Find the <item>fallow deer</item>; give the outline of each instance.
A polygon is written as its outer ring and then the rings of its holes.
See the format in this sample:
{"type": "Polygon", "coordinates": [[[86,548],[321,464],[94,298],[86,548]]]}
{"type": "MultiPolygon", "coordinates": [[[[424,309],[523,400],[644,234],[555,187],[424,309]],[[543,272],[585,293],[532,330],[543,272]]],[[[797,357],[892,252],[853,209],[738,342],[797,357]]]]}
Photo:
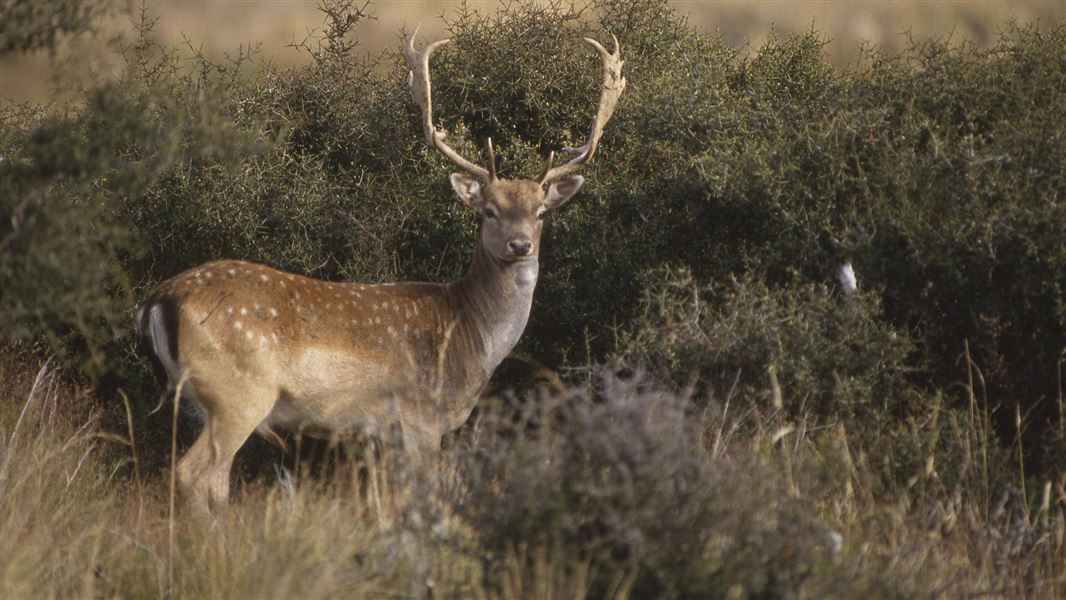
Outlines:
{"type": "Polygon", "coordinates": [[[362,427],[376,429],[399,424],[405,450],[416,463],[439,449],[442,436],[465,422],[496,367],[514,347],[526,326],[538,273],[538,255],[543,213],[567,202],[580,189],[584,178],[573,173],[591,158],[625,84],[617,39],[611,53],[593,39],[585,38],[602,58],[603,78],[600,101],[586,145],[568,150],[577,156],[557,167],[550,153],[540,174],[533,180],[498,179],[491,140],[487,140],[488,168],[472,163],[453,150],[433,123],[429,60],[433,51],[451,40],[438,40],[417,52],[413,44],[417,28],[403,46],[411,70],[409,84],[413,100],[420,107],[425,140],[469,174],[451,173],[451,184],[459,198],[481,215],[480,237],[468,272],[453,284],[408,283],[365,284],[322,281],[243,261],[225,260],[197,266],[157,285],[138,311],[138,327],[174,392],[180,388],[182,400],[195,407],[205,423],[202,432],[177,465],[177,481],[183,497],[196,511],[209,512],[228,503],[230,471],[234,455],[254,431],[269,436],[276,427],[325,437],[362,427]]]}

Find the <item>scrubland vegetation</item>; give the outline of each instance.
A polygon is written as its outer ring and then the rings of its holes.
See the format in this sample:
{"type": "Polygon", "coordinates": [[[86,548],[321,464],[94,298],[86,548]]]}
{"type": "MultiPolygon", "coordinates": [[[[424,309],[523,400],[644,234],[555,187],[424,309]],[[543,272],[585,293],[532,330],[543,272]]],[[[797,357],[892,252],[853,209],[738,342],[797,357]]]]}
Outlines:
{"type": "MultiPolygon", "coordinates": [[[[459,11],[448,24],[454,41],[435,58],[435,108],[453,143],[470,156],[491,135],[507,177],[535,174],[545,153],[579,141],[591,117],[601,74],[579,36],[621,39],[629,84],[578,197],[548,223],[531,323],[513,359],[503,363],[476,417],[442,451],[437,486],[421,490],[405,473],[402,454],[388,436],[340,448],[309,444],[288,456],[254,441],[239,456],[237,503],[210,525],[171,513],[171,404],[152,414],[160,389],[136,349],[132,316],[139,299],[160,279],[215,257],[244,258],[327,279],[445,281],[463,272],[478,225],[451,195],[446,160],[424,148],[400,56],[366,57],[358,47],[359,6],[330,2],[331,27],[305,44],[309,66],[277,68],[244,54],[219,63],[153,43],[150,14],[125,52],[124,77],[85,89],[68,109],[14,106],[0,114],[0,394],[0,597],[539,597],[726,598],[1063,597],[1066,593],[1066,103],[1066,29],[1006,27],[990,49],[925,41],[900,54],[871,54],[847,71],[826,62],[819,33],[773,39],[749,55],[693,30],[661,1],[601,1],[576,15],[565,6],[517,4],[485,15],[459,11]],[[847,294],[836,273],[850,260],[860,288],[847,294]]],[[[179,420],[178,448],[189,442],[189,423],[179,420]]],[[[55,43],[46,37],[23,39],[23,48],[55,43]]]]}

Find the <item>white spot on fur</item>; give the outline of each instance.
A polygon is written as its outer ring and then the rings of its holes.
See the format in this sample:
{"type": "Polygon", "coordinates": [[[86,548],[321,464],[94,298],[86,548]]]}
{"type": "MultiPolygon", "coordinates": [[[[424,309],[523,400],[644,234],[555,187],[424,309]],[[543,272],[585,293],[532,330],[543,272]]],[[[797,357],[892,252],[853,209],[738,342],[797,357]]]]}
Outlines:
{"type": "Polygon", "coordinates": [[[246,332],[246,338],[250,340],[252,339],[254,335],[252,331],[250,330],[246,332]]]}
{"type": "Polygon", "coordinates": [[[241,307],[239,312],[241,316],[246,316],[248,313],[247,308],[243,307],[241,307]]]}
{"type": "Polygon", "coordinates": [[[375,324],[379,324],[381,323],[381,319],[382,318],[378,317],[374,319],[375,324]]]}
{"type": "Polygon", "coordinates": [[[232,277],[234,277],[236,274],[236,270],[232,268],[231,268],[227,270],[227,273],[232,277]]]}
{"type": "Polygon", "coordinates": [[[226,308],[226,314],[229,315],[233,315],[234,313],[234,308],[231,306],[226,308]]]}
{"type": "Polygon", "coordinates": [[[260,280],[264,282],[268,282],[269,281],[269,277],[267,275],[263,274],[260,275],[260,280]]]}
{"type": "Polygon", "coordinates": [[[243,329],[243,325],[241,321],[237,320],[234,324],[235,329],[239,331],[243,329]]]}
{"type": "Polygon", "coordinates": [[[261,309],[261,305],[257,302],[258,303],[254,303],[253,307],[255,311],[259,311],[261,309]]]}
{"type": "Polygon", "coordinates": [[[276,318],[278,315],[278,311],[274,308],[273,307],[269,309],[269,313],[271,317],[276,318]]]}

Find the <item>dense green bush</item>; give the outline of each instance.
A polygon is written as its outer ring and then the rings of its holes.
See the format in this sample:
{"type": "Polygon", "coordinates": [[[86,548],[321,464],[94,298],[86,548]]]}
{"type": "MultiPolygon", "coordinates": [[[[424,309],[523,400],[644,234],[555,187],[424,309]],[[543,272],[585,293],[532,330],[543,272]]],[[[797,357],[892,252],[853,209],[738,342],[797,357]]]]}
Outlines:
{"type": "Polygon", "coordinates": [[[687,269],[650,273],[645,281],[644,311],[637,320],[639,324],[620,344],[619,362],[653,368],[668,381],[703,381],[712,385],[711,395],[721,399],[734,395],[758,402],[763,410],[786,409],[791,414],[807,413],[843,419],[901,416],[907,407],[892,405],[905,399],[891,387],[902,382],[911,345],[905,333],[896,331],[882,320],[877,300],[872,294],[842,295],[821,284],[771,290],[762,282],[749,277],[708,288],[699,287],[687,269]]]}
{"type": "MultiPolygon", "coordinates": [[[[518,4],[486,16],[463,10],[449,23],[453,40],[434,61],[436,115],[464,154],[478,156],[483,137],[492,136],[500,151],[504,176],[530,176],[545,153],[584,138],[598,94],[598,60],[579,38],[619,36],[629,84],[578,199],[554,217],[545,235],[541,285],[521,350],[551,367],[601,361],[622,351],[685,378],[692,367],[716,378],[744,362],[744,383],[764,396],[772,389],[765,370],[774,364],[787,402],[811,398],[822,412],[901,406],[896,385],[942,390],[964,402],[951,385],[967,377],[959,358],[966,344],[1005,441],[1013,439],[1015,406],[1024,419],[1026,448],[1065,457],[1058,373],[1066,344],[1066,116],[1066,29],[1005,28],[998,45],[986,50],[929,41],[899,56],[871,54],[854,71],[835,70],[821,56],[825,42],[816,34],[770,40],[762,49],[742,54],[694,30],[659,0],[597,1],[581,12],[555,4],[518,4]],[[655,363],[670,346],[653,338],[663,311],[649,310],[646,274],[666,265],[685,268],[699,285],[716,290],[703,329],[719,318],[746,329],[705,354],[687,342],[670,349],[690,354],[675,364],[655,363]],[[862,293],[848,304],[833,292],[836,269],[848,258],[854,262],[862,293]],[[619,348],[618,340],[645,340],[648,349],[619,348]]],[[[154,46],[148,24],[127,52],[128,68],[120,81],[103,84],[65,112],[6,108],[0,129],[1,323],[3,339],[40,338],[97,380],[133,386],[143,370],[131,368],[133,307],[153,283],[200,262],[223,256],[255,260],[325,278],[448,280],[462,273],[477,235],[474,217],[451,198],[445,159],[425,148],[403,81],[407,70],[398,54],[366,60],[354,45],[361,13],[346,2],[329,3],[330,29],[303,47],[313,57],[309,66],[281,69],[245,56],[221,65],[154,46]]]]}

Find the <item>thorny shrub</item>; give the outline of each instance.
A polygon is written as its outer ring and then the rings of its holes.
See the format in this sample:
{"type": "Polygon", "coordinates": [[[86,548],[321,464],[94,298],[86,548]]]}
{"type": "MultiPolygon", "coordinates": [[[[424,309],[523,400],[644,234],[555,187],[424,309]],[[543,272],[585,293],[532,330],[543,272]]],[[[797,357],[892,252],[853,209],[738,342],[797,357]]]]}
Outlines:
{"type": "MultiPolygon", "coordinates": [[[[542,154],[581,142],[590,124],[600,76],[596,56],[579,39],[620,37],[629,86],[590,166],[581,197],[554,216],[546,231],[537,301],[519,351],[550,367],[601,362],[617,354],[644,355],[656,370],[685,378],[695,369],[715,388],[741,365],[741,381],[759,402],[773,401],[772,367],[784,401],[831,418],[859,412],[883,421],[906,417],[910,399],[945,396],[953,407],[969,407],[960,379],[991,417],[1003,448],[1019,447],[1031,471],[1054,479],[1066,454],[1061,375],[1066,345],[1066,116],[1066,28],[1006,28],[991,49],[923,41],[900,55],[871,54],[854,70],[833,69],[822,56],[825,41],[816,33],[771,40],[745,54],[694,29],[660,0],[602,0],[579,10],[562,3],[519,3],[485,15],[463,7],[448,21],[452,43],[434,59],[436,115],[462,153],[477,157],[484,136],[497,141],[505,177],[535,173],[542,154]],[[665,266],[685,267],[699,284],[715,290],[710,314],[738,328],[707,349],[686,340],[654,340],[665,314],[645,301],[658,284],[640,278],[665,266]],[[849,304],[831,291],[836,271],[846,259],[855,265],[861,293],[849,304]]],[[[398,54],[364,58],[356,45],[362,9],[351,2],[326,2],[330,21],[321,41],[309,40],[310,65],[284,68],[259,63],[251,51],[220,64],[157,45],[144,15],[122,78],[95,86],[66,111],[10,106],[0,116],[0,342],[41,339],[105,390],[121,386],[132,393],[140,419],[156,397],[134,352],[133,309],[157,281],[208,259],[245,258],[328,279],[451,279],[461,274],[477,235],[474,217],[451,197],[445,159],[425,148],[404,84],[406,68],[398,54]]],[[[514,362],[502,369],[501,385],[522,384],[530,376],[514,362]]]]}

